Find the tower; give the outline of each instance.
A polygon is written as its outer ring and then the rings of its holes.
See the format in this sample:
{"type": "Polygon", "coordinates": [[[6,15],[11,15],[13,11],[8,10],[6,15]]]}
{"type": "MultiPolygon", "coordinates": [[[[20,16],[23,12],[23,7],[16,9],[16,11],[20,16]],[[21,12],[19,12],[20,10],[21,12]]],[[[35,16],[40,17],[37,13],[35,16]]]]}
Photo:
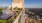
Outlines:
{"type": "MultiPolygon", "coordinates": [[[[21,23],[25,23],[24,14],[24,0],[13,0],[12,5],[12,9],[13,11],[15,7],[22,8],[23,10],[21,16],[21,23]]],[[[18,22],[17,21],[17,23],[18,23],[18,22]]]]}
{"type": "Polygon", "coordinates": [[[12,5],[12,9],[17,6],[17,7],[22,8],[24,8],[24,0],[13,0],[12,5]]]}

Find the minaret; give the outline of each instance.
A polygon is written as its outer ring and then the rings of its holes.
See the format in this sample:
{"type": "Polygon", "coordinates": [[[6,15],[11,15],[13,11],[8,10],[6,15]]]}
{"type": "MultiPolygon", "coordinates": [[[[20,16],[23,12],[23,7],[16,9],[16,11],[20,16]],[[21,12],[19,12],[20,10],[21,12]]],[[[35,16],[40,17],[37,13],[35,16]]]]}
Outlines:
{"type": "Polygon", "coordinates": [[[13,0],[12,4],[12,8],[16,7],[16,6],[20,8],[24,8],[24,0],[13,0]]]}
{"type": "Polygon", "coordinates": [[[24,0],[13,0],[12,5],[12,9],[13,11],[15,7],[22,8],[23,10],[23,14],[21,16],[21,23],[25,23],[24,14],[24,0]]]}

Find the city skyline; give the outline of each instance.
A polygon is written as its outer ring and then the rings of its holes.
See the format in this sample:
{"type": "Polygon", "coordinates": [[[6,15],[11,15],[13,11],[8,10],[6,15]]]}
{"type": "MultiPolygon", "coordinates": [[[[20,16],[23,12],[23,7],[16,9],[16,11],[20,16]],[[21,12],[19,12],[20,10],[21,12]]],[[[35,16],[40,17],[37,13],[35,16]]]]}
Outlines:
{"type": "MultiPolygon", "coordinates": [[[[25,7],[32,7],[30,8],[35,7],[42,7],[42,0],[24,0],[24,3],[25,7]]],[[[0,0],[0,6],[11,6],[12,5],[12,1],[14,0],[0,0]]]]}

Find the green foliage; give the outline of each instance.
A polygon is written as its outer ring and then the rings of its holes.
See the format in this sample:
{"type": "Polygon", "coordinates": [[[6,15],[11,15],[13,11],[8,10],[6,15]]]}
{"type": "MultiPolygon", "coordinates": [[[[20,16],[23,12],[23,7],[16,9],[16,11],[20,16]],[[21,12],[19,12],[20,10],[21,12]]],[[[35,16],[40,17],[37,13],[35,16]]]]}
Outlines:
{"type": "Polygon", "coordinates": [[[16,9],[19,10],[21,10],[21,8],[16,9]]]}
{"type": "Polygon", "coordinates": [[[2,15],[3,8],[0,8],[0,15],[2,15]]]}
{"type": "Polygon", "coordinates": [[[4,11],[2,10],[4,9],[0,8],[0,12],[4,11]]]}
{"type": "Polygon", "coordinates": [[[15,7],[14,10],[15,10],[19,7],[15,7]]]}
{"type": "Polygon", "coordinates": [[[14,10],[22,10],[22,8],[15,7],[14,10]]]}
{"type": "Polygon", "coordinates": [[[12,23],[15,19],[14,17],[13,19],[9,20],[8,23],[12,23]]]}
{"type": "Polygon", "coordinates": [[[7,20],[0,20],[0,23],[7,23],[7,20]]]}

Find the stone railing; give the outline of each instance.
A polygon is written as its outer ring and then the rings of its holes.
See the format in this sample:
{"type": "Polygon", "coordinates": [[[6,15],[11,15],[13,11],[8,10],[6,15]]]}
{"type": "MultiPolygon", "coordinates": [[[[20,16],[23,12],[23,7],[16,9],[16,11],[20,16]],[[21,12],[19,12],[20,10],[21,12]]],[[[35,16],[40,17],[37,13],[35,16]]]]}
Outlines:
{"type": "Polygon", "coordinates": [[[15,21],[12,22],[14,23],[18,23],[18,21],[22,13],[22,11],[21,11],[17,18],[16,17],[15,21]]]}

